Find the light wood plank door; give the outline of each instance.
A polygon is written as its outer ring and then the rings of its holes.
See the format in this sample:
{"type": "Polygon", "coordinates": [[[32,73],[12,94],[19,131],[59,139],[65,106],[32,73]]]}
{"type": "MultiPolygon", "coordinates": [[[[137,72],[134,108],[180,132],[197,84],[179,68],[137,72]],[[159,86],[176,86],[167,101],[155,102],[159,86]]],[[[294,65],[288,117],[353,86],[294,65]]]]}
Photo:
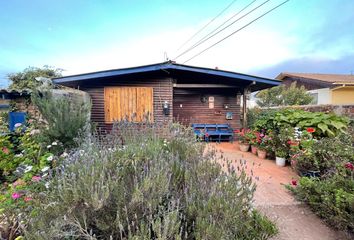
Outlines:
{"type": "Polygon", "coordinates": [[[136,122],[153,121],[153,88],[145,87],[105,87],[104,92],[105,119],[105,123],[113,123],[111,122],[126,120],[136,122]]]}

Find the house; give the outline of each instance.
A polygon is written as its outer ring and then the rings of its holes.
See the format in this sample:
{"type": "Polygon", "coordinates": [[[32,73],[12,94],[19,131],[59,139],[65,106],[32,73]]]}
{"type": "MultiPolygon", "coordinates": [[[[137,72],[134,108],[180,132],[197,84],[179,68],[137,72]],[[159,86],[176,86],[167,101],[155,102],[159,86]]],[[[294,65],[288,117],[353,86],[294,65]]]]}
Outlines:
{"type": "Polygon", "coordinates": [[[213,124],[218,123],[228,123],[234,128],[240,128],[242,117],[240,103],[241,97],[245,92],[256,91],[275,86],[279,84],[278,80],[270,79],[233,72],[178,64],[171,61],[161,63],[136,67],[95,72],[62,77],[53,79],[54,83],[82,90],[88,93],[91,97],[92,104],[91,119],[102,129],[110,130],[113,122],[126,119],[131,121],[140,122],[147,118],[151,121],[155,122],[178,121],[184,124],[201,123],[213,124]]]}
{"type": "Polygon", "coordinates": [[[14,110],[18,111],[27,112],[34,110],[32,106],[30,106],[30,100],[31,90],[18,90],[0,89],[0,111],[5,111],[14,110]],[[10,109],[12,108],[10,107],[14,108],[16,109],[10,109]]]}
{"type": "Polygon", "coordinates": [[[275,79],[281,80],[285,85],[289,85],[294,82],[296,82],[298,86],[304,86],[313,97],[314,95],[314,104],[354,104],[354,75],[334,74],[325,74],[303,73],[293,73],[283,72],[278,75],[275,79]]]}

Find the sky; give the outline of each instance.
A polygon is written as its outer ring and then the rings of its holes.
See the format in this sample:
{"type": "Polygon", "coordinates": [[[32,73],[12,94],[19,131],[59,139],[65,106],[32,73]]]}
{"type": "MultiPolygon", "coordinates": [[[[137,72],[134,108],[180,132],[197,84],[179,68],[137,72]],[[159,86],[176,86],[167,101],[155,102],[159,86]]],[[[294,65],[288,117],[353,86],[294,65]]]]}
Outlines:
{"type": "Polygon", "coordinates": [[[354,74],[354,0],[291,0],[282,6],[244,28],[197,57],[185,63],[188,59],[242,27],[283,1],[284,0],[257,0],[235,18],[235,20],[261,4],[263,5],[204,43],[176,59],[176,57],[247,5],[252,0],[84,0],[14,0],[10,1],[0,0],[0,88],[8,85],[7,74],[24,70],[28,66],[40,67],[47,65],[63,69],[63,75],[69,75],[95,71],[144,65],[162,62],[168,58],[177,62],[195,66],[208,67],[273,78],[281,72],[305,72],[354,74]],[[182,44],[208,23],[207,27],[181,48],[182,44]],[[211,20],[230,4],[229,8],[210,24],[211,20]]]}

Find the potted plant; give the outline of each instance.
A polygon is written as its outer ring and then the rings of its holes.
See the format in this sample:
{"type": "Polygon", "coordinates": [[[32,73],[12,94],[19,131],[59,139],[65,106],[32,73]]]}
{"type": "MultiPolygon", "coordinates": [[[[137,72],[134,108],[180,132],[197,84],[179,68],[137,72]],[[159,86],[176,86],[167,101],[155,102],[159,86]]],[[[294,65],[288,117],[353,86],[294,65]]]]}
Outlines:
{"type": "Polygon", "coordinates": [[[265,147],[261,146],[258,146],[257,150],[257,154],[259,158],[264,159],[265,159],[267,155],[267,151],[265,147]]]}
{"type": "Polygon", "coordinates": [[[244,152],[248,152],[250,147],[250,140],[251,136],[249,128],[248,130],[241,129],[243,130],[236,132],[237,136],[238,134],[239,145],[240,151],[244,152]]]}
{"type": "Polygon", "coordinates": [[[269,151],[271,151],[272,147],[272,138],[269,136],[264,134],[260,134],[259,140],[257,148],[257,154],[261,159],[265,159],[269,151]]]}
{"type": "Polygon", "coordinates": [[[276,157],[276,165],[279,166],[284,167],[286,163],[286,158],[288,154],[288,153],[285,149],[279,148],[280,149],[276,149],[275,153],[276,157]]]}
{"type": "Polygon", "coordinates": [[[250,135],[250,139],[249,142],[251,146],[251,152],[256,155],[257,155],[257,151],[258,145],[260,141],[260,133],[256,131],[251,131],[249,135],[250,135]]]}

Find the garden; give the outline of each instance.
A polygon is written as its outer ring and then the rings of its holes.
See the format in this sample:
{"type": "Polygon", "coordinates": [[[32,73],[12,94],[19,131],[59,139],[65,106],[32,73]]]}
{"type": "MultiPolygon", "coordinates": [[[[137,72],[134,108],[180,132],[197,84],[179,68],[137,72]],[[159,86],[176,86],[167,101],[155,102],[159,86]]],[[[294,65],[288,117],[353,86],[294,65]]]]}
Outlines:
{"type": "Polygon", "coordinates": [[[249,151],[261,158],[274,159],[279,168],[288,165],[299,175],[299,179],[293,179],[287,187],[295,196],[299,200],[307,204],[312,210],[332,227],[352,234],[354,230],[354,141],[353,122],[344,117],[329,113],[315,112],[309,112],[297,109],[256,109],[250,110],[248,120],[250,128],[237,131],[239,139],[239,146],[241,151],[249,151]]]}
{"type": "Polygon", "coordinates": [[[252,201],[256,186],[243,170],[236,170],[230,166],[224,172],[220,165],[216,163],[216,153],[212,151],[205,151],[205,144],[196,141],[192,130],[175,123],[164,125],[148,123],[135,124],[124,121],[114,124],[112,133],[107,135],[98,134],[88,121],[89,106],[64,98],[55,98],[48,94],[43,94],[31,98],[41,112],[41,119],[33,119],[30,115],[25,125],[17,124],[15,132],[8,132],[6,126],[6,114],[1,118],[3,132],[0,137],[1,177],[0,214],[1,239],[166,239],[267,239],[277,233],[277,227],[254,208],[252,201]]]}

